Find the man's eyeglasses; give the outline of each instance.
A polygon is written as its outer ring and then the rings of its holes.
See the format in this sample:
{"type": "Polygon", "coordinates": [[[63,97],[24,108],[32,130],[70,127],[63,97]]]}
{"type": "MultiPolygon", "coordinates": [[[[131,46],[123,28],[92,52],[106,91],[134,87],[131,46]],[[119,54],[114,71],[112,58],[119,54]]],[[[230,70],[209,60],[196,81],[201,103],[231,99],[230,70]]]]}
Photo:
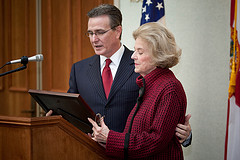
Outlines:
{"type": "Polygon", "coordinates": [[[107,30],[98,30],[94,32],[90,31],[89,31],[85,33],[86,35],[86,36],[90,37],[94,37],[92,36],[95,35],[99,37],[100,37],[109,31],[115,28],[116,27],[118,26],[115,26],[107,30]]]}

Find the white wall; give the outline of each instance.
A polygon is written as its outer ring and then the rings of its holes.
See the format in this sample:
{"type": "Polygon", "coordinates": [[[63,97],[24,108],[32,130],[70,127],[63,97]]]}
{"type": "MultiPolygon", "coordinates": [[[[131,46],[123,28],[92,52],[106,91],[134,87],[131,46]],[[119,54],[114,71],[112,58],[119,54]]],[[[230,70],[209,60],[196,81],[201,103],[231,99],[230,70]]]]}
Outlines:
{"type": "MultiPolygon", "coordinates": [[[[167,26],[174,34],[178,44],[182,49],[183,51],[180,63],[175,67],[173,69],[174,73],[181,81],[185,89],[188,100],[188,106],[187,113],[191,113],[192,115],[190,122],[193,132],[193,139],[192,144],[189,148],[184,148],[184,156],[186,160],[217,160],[224,159],[224,149],[226,122],[227,110],[228,83],[229,65],[230,30],[229,28],[230,18],[230,1],[222,0],[213,0],[209,1],[205,0],[165,0],[165,10],[167,26]]],[[[132,37],[132,32],[140,25],[141,11],[141,2],[137,3],[129,0],[120,0],[118,5],[123,15],[123,31],[122,42],[132,50],[134,45],[134,40],[132,37]]]]}

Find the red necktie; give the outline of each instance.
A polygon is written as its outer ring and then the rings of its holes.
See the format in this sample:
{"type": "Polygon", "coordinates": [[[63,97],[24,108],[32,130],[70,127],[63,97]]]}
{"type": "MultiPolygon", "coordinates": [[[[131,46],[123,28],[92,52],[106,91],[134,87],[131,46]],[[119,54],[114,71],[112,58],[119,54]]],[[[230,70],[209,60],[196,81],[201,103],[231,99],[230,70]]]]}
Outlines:
{"type": "Polygon", "coordinates": [[[112,61],[110,59],[106,59],[106,64],[103,70],[102,75],[103,84],[106,96],[108,99],[108,97],[111,87],[113,80],[111,70],[109,66],[109,65],[112,61]]]}

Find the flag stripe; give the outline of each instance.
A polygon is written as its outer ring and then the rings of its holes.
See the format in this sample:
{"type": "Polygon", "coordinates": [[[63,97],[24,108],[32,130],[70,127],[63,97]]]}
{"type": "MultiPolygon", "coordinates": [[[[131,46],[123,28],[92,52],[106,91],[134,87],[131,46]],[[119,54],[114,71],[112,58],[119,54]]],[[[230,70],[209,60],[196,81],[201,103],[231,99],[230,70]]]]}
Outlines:
{"type": "Polygon", "coordinates": [[[230,105],[230,101],[228,100],[227,116],[227,125],[226,129],[225,142],[224,158],[224,160],[227,160],[227,154],[228,140],[228,133],[229,119],[230,105]]]}

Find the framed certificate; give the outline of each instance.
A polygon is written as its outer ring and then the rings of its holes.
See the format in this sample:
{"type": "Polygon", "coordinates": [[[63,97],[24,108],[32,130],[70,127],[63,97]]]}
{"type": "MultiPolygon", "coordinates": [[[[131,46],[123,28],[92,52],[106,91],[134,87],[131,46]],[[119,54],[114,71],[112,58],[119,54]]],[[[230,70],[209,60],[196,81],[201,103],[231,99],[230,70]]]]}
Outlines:
{"type": "Polygon", "coordinates": [[[39,90],[34,90],[30,89],[28,92],[33,98],[41,107],[45,112],[47,112],[51,110],[53,111],[53,115],[60,115],[65,119],[82,131],[86,133],[91,133],[92,131],[92,125],[88,122],[87,117],[94,119],[95,118],[95,114],[92,110],[87,104],[84,100],[79,94],[67,93],[49,91],[39,90]]]}

